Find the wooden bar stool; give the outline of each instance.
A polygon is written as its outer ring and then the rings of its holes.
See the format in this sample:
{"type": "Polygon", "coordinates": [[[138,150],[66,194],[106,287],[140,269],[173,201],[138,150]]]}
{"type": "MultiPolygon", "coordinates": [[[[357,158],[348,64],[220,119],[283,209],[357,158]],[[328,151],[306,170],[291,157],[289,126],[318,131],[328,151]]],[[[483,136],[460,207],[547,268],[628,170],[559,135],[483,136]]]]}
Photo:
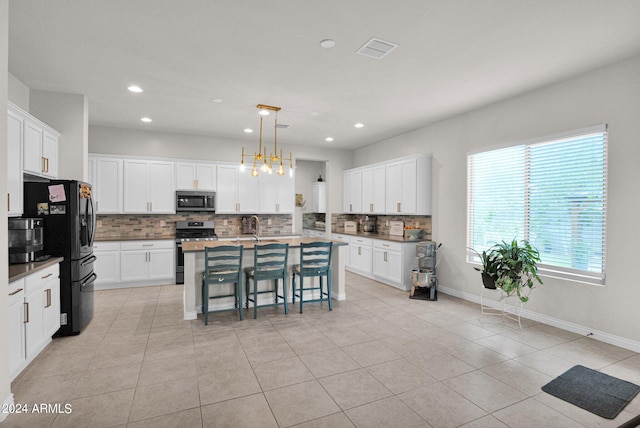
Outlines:
{"type": "Polygon", "coordinates": [[[285,310],[285,314],[288,314],[287,291],[287,276],[288,244],[271,243],[263,245],[255,245],[254,250],[254,266],[245,268],[246,300],[246,307],[249,308],[249,301],[253,302],[254,314],[254,319],[257,318],[257,307],[284,305],[285,310]],[[273,281],[271,289],[258,291],[258,281],[269,280],[273,281]],[[258,304],[258,296],[271,293],[273,297],[273,302],[258,304]],[[283,287],[282,295],[278,295],[278,283],[281,278],[283,287]],[[250,281],[253,280],[253,290],[250,289],[250,281]],[[284,299],[281,303],[277,300],[280,298],[284,299]]]}
{"type": "Polygon", "coordinates": [[[202,292],[202,299],[205,324],[208,325],[208,317],[209,313],[233,310],[237,310],[239,315],[240,320],[243,320],[242,295],[242,268],[243,246],[217,246],[217,247],[205,247],[205,269],[203,273],[202,292]],[[230,297],[234,297],[236,306],[232,309],[225,309],[209,311],[209,301],[212,299],[220,299],[230,297]],[[233,292],[229,294],[228,290],[224,290],[223,284],[229,284],[233,284],[233,292]],[[209,295],[213,289],[222,290],[222,294],[209,295]]]}
{"type": "Polygon", "coordinates": [[[312,242],[310,243],[302,243],[300,247],[300,264],[292,265],[292,300],[294,304],[296,297],[299,297],[300,303],[300,313],[303,313],[303,303],[328,301],[329,310],[332,310],[331,283],[331,266],[332,242],[312,242]],[[305,287],[304,282],[304,278],[319,277],[319,286],[311,286],[305,287]],[[316,290],[319,290],[319,298],[304,299],[304,291],[312,293],[316,290]],[[323,280],[326,276],[327,285],[326,292],[324,290],[323,280]],[[296,275],[299,276],[299,286],[296,292],[296,275]]]}

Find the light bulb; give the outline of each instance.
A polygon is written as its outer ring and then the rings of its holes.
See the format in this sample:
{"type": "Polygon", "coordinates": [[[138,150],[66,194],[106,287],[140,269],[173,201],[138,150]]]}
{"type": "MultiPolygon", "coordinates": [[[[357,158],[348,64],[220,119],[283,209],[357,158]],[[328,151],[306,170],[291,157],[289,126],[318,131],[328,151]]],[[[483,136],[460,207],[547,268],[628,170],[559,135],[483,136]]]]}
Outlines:
{"type": "Polygon", "coordinates": [[[256,167],[254,167],[251,174],[253,177],[257,177],[258,175],[258,171],[256,167]]]}
{"type": "Polygon", "coordinates": [[[240,167],[240,171],[243,172],[245,171],[245,166],[244,162],[241,162],[240,167]]]}

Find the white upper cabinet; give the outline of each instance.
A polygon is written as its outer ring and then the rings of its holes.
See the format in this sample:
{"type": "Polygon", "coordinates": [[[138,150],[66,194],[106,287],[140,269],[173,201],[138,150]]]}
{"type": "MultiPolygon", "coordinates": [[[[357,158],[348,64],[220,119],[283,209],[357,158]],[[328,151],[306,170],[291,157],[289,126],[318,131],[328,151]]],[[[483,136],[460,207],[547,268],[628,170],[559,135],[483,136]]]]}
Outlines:
{"type": "Polygon", "coordinates": [[[176,163],[176,190],[197,190],[216,191],[216,164],[184,163],[180,163],[176,163]]]}
{"type": "Polygon", "coordinates": [[[216,213],[259,213],[260,209],[259,178],[253,177],[249,171],[240,172],[238,165],[217,165],[217,180],[218,184],[216,194],[216,213]]]}
{"type": "Polygon", "coordinates": [[[326,182],[314,182],[312,185],[312,212],[317,213],[326,213],[326,182]]]}
{"type": "Polygon", "coordinates": [[[96,205],[96,212],[99,214],[116,214],[123,213],[123,160],[116,158],[90,157],[89,162],[90,167],[93,168],[93,173],[89,175],[93,190],[94,198],[96,205]]]}
{"type": "Polygon", "coordinates": [[[257,177],[250,177],[260,182],[260,213],[287,214],[293,213],[294,209],[294,179],[287,174],[283,176],[279,176],[275,172],[271,174],[264,173],[257,177]]]}
{"type": "Polygon", "coordinates": [[[430,215],[431,155],[417,155],[344,171],[343,194],[343,212],[348,213],[377,214],[422,215],[430,215]]]}
{"type": "Polygon", "coordinates": [[[175,213],[174,163],[170,162],[124,159],[124,213],[175,213]]]}
{"type": "Polygon", "coordinates": [[[8,178],[7,185],[8,196],[7,203],[8,216],[20,216],[23,212],[23,182],[22,159],[22,144],[24,119],[18,115],[9,110],[7,123],[8,129],[6,169],[8,178]]]}
{"type": "Polygon", "coordinates": [[[9,103],[8,110],[14,119],[22,120],[21,148],[22,146],[22,168],[24,173],[49,178],[58,178],[58,157],[59,133],[26,112],[9,103]]]}
{"type": "Polygon", "coordinates": [[[386,180],[386,170],[385,165],[378,165],[376,166],[368,167],[362,169],[362,212],[373,214],[384,214],[386,206],[385,196],[386,180]]]}

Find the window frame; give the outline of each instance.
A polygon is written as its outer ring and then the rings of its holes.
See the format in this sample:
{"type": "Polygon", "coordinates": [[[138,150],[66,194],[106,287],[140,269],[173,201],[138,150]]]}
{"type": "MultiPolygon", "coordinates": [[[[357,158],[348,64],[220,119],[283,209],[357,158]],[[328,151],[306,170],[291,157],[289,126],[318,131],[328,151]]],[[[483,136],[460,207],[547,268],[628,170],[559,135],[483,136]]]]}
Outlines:
{"type": "MultiPolygon", "coordinates": [[[[557,134],[516,143],[501,145],[467,152],[467,249],[468,247],[466,262],[474,264],[481,264],[477,255],[472,249],[474,229],[473,218],[473,191],[475,186],[472,180],[472,160],[475,155],[494,151],[520,147],[524,147],[525,155],[524,177],[525,187],[522,204],[524,211],[521,234],[524,238],[517,239],[527,239],[530,232],[529,228],[530,218],[529,206],[530,202],[529,183],[531,179],[529,167],[528,150],[531,146],[561,143],[569,140],[587,136],[591,134],[603,134],[603,175],[602,206],[603,210],[602,221],[602,273],[547,264],[542,262],[538,264],[539,274],[548,277],[570,280],[576,282],[599,285],[606,285],[608,198],[608,126],[604,124],[565,132],[557,134]]],[[[512,236],[500,238],[511,242],[512,236]]]]}

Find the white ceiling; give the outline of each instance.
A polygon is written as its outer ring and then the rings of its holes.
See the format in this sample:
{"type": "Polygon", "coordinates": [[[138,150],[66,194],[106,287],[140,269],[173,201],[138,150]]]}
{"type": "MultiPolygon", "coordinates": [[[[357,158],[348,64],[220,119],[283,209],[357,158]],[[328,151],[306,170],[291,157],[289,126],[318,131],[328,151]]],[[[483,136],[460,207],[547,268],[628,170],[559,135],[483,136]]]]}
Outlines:
{"type": "Polygon", "coordinates": [[[258,128],[257,103],[282,106],[278,121],[291,126],[277,134],[280,145],[304,144],[323,147],[356,148],[379,141],[454,115],[549,84],[640,52],[640,0],[621,0],[267,0],[9,0],[9,71],[31,89],[88,95],[90,124],[149,129],[255,141],[256,137],[243,134],[244,127],[258,128]],[[379,61],[354,53],[373,36],[400,45],[379,61]],[[318,42],[329,37],[337,43],[332,49],[321,48],[318,42]],[[131,94],[125,87],[134,83],[145,89],[143,94],[131,94]],[[150,125],[139,122],[143,115],[154,119],[150,125]],[[363,122],[365,128],[355,129],[354,123],[363,122]],[[336,140],[330,144],[323,140],[329,135],[336,140]]]}

